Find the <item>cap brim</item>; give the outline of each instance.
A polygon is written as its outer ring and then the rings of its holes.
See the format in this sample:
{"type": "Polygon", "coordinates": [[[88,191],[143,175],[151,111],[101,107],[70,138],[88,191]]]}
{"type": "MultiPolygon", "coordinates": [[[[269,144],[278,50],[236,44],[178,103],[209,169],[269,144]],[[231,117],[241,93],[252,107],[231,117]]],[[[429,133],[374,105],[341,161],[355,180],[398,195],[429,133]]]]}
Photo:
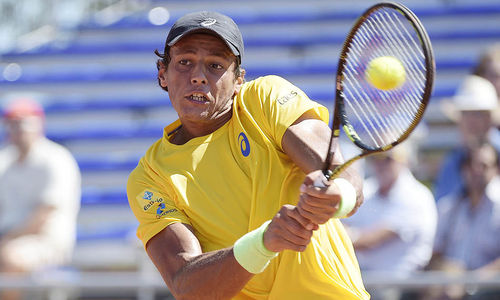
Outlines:
{"type": "Polygon", "coordinates": [[[236,47],[229,42],[221,35],[215,31],[208,28],[194,28],[189,30],[178,36],[173,39],[168,44],[169,47],[173,46],[176,43],[181,39],[186,36],[195,33],[205,33],[210,34],[219,38],[226,44],[231,51],[236,57],[240,57],[240,54],[236,47]]]}

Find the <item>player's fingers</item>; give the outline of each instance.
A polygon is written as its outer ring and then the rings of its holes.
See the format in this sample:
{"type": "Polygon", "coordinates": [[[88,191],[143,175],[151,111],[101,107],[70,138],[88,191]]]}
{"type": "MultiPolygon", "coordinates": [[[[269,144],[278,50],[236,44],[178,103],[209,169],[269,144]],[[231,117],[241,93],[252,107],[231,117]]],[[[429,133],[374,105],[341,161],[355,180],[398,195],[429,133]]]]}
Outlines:
{"type": "Polygon", "coordinates": [[[304,228],[296,221],[292,218],[288,216],[287,211],[296,207],[290,206],[291,207],[283,206],[275,216],[269,225],[264,238],[269,250],[276,251],[280,251],[284,249],[289,249],[302,252],[310,241],[312,234],[312,230],[307,230],[304,228]]]}
{"type": "Polygon", "coordinates": [[[295,206],[289,205],[284,205],[280,210],[280,219],[278,220],[281,227],[292,234],[304,239],[310,239],[312,232],[314,228],[313,224],[310,224],[310,221],[300,215],[297,210],[295,206]]]}
{"type": "Polygon", "coordinates": [[[303,245],[298,245],[289,241],[285,240],[284,240],[280,243],[282,244],[282,248],[285,249],[291,250],[299,252],[303,252],[307,248],[307,244],[303,245]]]}
{"type": "Polygon", "coordinates": [[[316,213],[312,213],[303,209],[302,208],[299,204],[297,207],[298,212],[304,217],[308,219],[313,223],[316,224],[322,224],[329,220],[331,218],[331,214],[327,214],[323,212],[316,213]]]}
{"type": "Polygon", "coordinates": [[[286,204],[282,206],[277,214],[273,217],[273,221],[278,224],[283,228],[290,228],[291,232],[298,233],[301,231],[309,231],[315,229],[316,227],[307,225],[311,225],[309,220],[298,213],[296,206],[286,204]]]}
{"type": "Polygon", "coordinates": [[[316,197],[306,194],[301,194],[300,197],[299,203],[308,207],[307,211],[308,210],[312,212],[321,211],[327,209],[337,209],[341,200],[341,195],[333,194],[326,198],[320,198],[316,197]]]}
{"type": "Polygon", "coordinates": [[[302,216],[306,218],[311,222],[314,224],[322,224],[328,221],[336,213],[338,209],[337,208],[333,208],[322,210],[315,210],[313,211],[304,209],[305,207],[299,203],[297,207],[297,209],[302,216]]]}
{"type": "Polygon", "coordinates": [[[322,224],[332,218],[334,214],[338,211],[341,199],[338,197],[330,199],[327,201],[323,199],[319,200],[303,195],[300,200],[297,206],[299,210],[303,216],[309,219],[313,222],[318,224],[322,224]],[[319,201],[321,205],[317,205],[319,201]]]}
{"type": "Polygon", "coordinates": [[[339,197],[334,197],[330,199],[319,199],[302,194],[299,201],[297,205],[301,210],[308,212],[308,216],[304,215],[304,216],[315,222],[321,220],[320,224],[324,223],[328,219],[332,217],[335,214],[339,207],[340,199],[339,197]]]}
{"type": "Polygon", "coordinates": [[[294,239],[292,234],[285,230],[269,230],[264,238],[264,242],[266,246],[270,251],[279,252],[283,250],[288,249],[296,251],[304,251],[310,240],[304,239],[294,239]]]}
{"type": "Polygon", "coordinates": [[[288,216],[293,219],[298,223],[304,228],[307,230],[314,230],[315,226],[314,225],[316,224],[312,224],[311,221],[300,214],[297,207],[295,207],[291,210],[287,211],[288,216]]]}
{"type": "Polygon", "coordinates": [[[312,236],[312,232],[315,228],[315,224],[313,224],[308,220],[300,215],[296,209],[293,209],[295,210],[289,212],[289,215],[292,215],[288,221],[285,225],[286,226],[286,230],[290,231],[292,234],[302,239],[304,239],[308,241],[311,237],[312,236]],[[296,218],[301,219],[304,223],[304,225],[296,221],[296,218]]]}
{"type": "Polygon", "coordinates": [[[307,230],[292,218],[284,218],[280,224],[282,229],[281,234],[281,238],[295,245],[300,246],[306,246],[310,241],[312,234],[312,230],[307,230]]]}

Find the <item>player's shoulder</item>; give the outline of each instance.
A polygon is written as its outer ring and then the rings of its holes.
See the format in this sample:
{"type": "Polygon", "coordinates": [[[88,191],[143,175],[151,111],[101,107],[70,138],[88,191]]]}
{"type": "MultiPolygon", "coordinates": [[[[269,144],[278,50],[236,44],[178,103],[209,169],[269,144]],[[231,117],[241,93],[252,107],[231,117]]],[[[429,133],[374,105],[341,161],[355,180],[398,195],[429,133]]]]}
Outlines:
{"type": "Polygon", "coordinates": [[[282,77],[277,75],[267,75],[265,76],[259,77],[248,82],[243,86],[248,89],[254,88],[252,89],[269,89],[284,86],[288,86],[292,85],[289,81],[282,77]]]}
{"type": "Polygon", "coordinates": [[[153,143],[146,151],[144,155],[140,158],[137,165],[131,172],[129,176],[129,180],[132,177],[142,176],[143,174],[149,170],[154,170],[156,165],[158,161],[158,157],[162,155],[161,152],[163,148],[162,143],[162,139],[159,139],[153,143]]]}
{"type": "Polygon", "coordinates": [[[303,93],[300,89],[287,80],[277,75],[267,75],[255,79],[245,83],[240,92],[238,101],[242,101],[247,106],[252,107],[257,106],[259,107],[272,105],[276,102],[281,104],[286,102],[295,96],[303,93]]]}

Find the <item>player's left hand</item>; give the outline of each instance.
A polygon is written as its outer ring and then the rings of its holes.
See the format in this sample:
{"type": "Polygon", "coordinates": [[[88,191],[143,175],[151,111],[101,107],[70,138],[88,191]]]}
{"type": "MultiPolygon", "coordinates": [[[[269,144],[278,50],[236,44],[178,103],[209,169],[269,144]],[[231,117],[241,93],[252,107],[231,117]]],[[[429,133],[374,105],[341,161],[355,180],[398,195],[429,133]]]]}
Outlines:
{"type": "Polygon", "coordinates": [[[322,224],[328,221],[335,213],[338,210],[341,197],[339,189],[333,181],[327,181],[320,169],[308,174],[300,188],[300,198],[297,207],[300,214],[304,217],[308,219],[314,224],[322,224]],[[314,183],[318,178],[323,181],[325,187],[320,188],[314,186],[314,183]]]}

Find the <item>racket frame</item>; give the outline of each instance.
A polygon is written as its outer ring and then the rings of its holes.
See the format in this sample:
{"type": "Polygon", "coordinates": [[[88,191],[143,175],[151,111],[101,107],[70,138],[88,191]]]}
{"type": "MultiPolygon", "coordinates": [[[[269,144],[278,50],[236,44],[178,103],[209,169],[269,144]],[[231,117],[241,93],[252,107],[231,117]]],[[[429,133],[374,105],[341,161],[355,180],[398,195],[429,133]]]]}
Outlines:
{"type": "Polygon", "coordinates": [[[335,88],[336,88],[333,119],[332,124],[332,132],[326,159],[324,164],[323,173],[327,179],[334,178],[359,159],[373,154],[386,151],[394,147],[405,140],[416,127],[422,118],[432,93],[435,74],[435,65],[434,56],[430,40],[425,29],[416,15],[408,8],[400,3],[390,2],[381,2],[370,7],[358,18],[344,41],[337,68],[335,88]],[[413,121],[410,125],[397,140],[381,148],[375,148],[367,145],[360,140],[354,128],[348,121],[345,106],[344,99],[342,95],[343,89],[343,74],[350,45],[358,30],[370,15],[381,8],[391,8],[397,11],[406,18],[413,27],[420,41],[425,59],[426,84],[425,85],[421,103],[413,121]],[[332,150],[332,144],[335,139],[339,138],[341,124],[345,133],[354,144],[362,150],[360,154],[350,159],[331,170],[331,165],[334,153],[332,150]]]}

